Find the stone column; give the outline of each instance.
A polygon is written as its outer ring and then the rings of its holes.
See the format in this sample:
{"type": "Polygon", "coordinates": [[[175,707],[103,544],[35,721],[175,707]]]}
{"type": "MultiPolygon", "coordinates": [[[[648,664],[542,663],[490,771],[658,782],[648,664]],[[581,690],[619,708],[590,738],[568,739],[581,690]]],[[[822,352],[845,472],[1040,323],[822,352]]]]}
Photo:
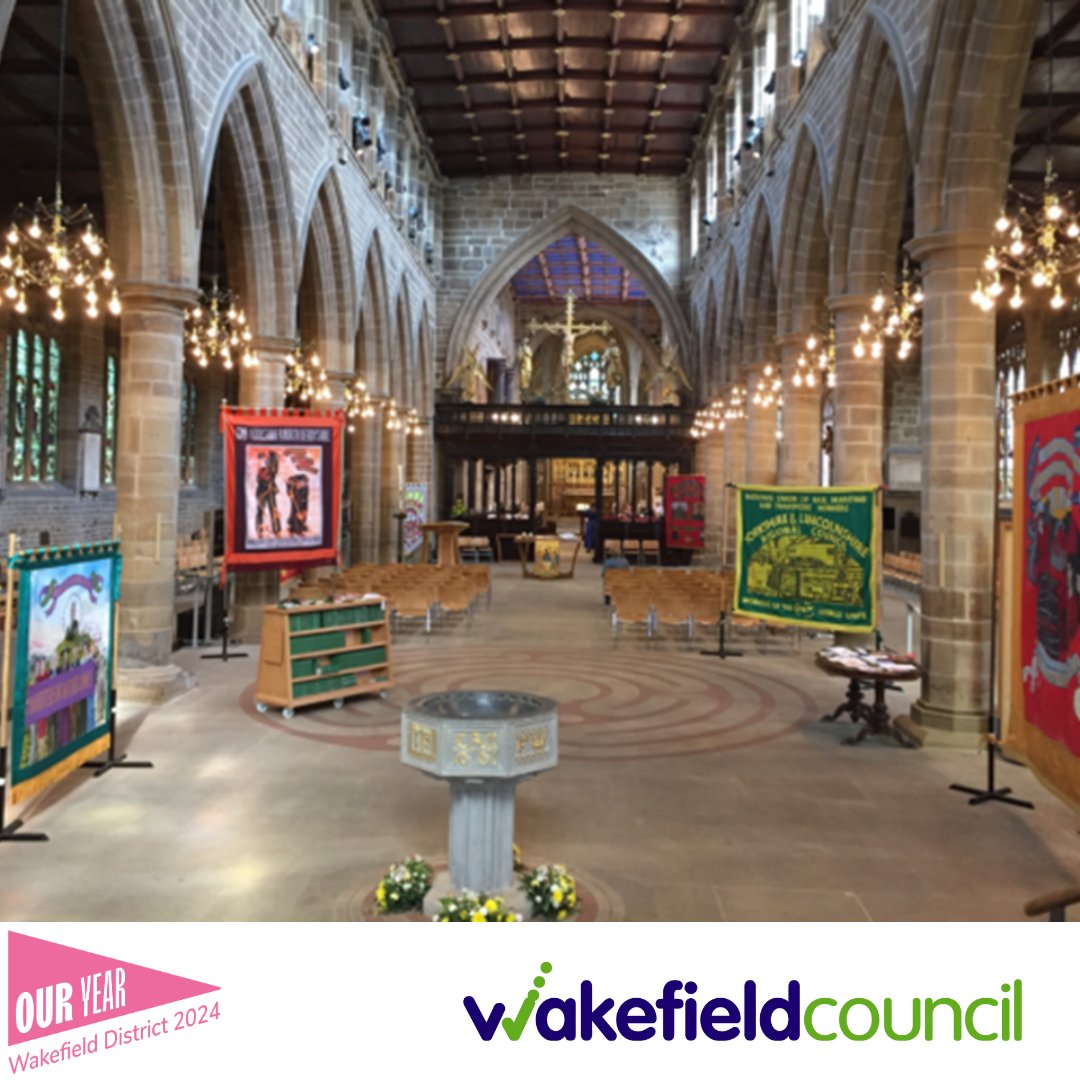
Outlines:
{"type": "Polygon", "coordinates": [[[382,424],[379,414],[372,418],[365,419],[357,417],[354,422],[355,431],[352,436],[351,489],[351,562],[379,562],[380,512],[379,500],[381,468],[382,424]]]}
{"type": "Polygon", "coordinates": [[[985,233],[942,233],[916,239],[909,246],[913,257],[921,262],[926,297],[922,346],[922,551],[921,638],[924,679],[912,718],[923,727],[943,734],[944,740],[974,741],[984,729],[989,705],[994,507],[995,433],[995,315],[976,308],[968,299],[985,253],[985,233]]]}
{"type": "Polygon", "coordinates": [[[380,538],[380,561],[386,563],[397,562],[397,537],[398,523],[395,517],[399,509],[400,496],[399,465],[404,469],[405,462],[404,431],[387,431],[384,420],[380,420],[382,427],[382,440],[380,502],[381,533],[380,538]]]}
{"type": "Polygon", "coordinates": [[[723,537],[722,533],[726,490],[724,471],[724,433],[713,432],[698,441],[695,450],[695,469],[705,477],[706,508],[705,517],[705,548],[698,562],[710,568],[720,568],[723,562],[723,537]]]}
{"type": "MultiPolygon", "coordinates": [[[[286,360],[293,350],[294,343],[291,339],[261,338],[253,343],[260,362],[256,368],[239,368],[238,405],[247,408],[280,408],[284,405],[286,360]]],[[[261,632],[262,613],[265,606],[277,603],[281,599],[280,571],[274,570],[236,573],[233,606],[230,612],[229,634],[246,643],[258,642],[261,632]]]]}
{"type": "Polygon", "coordinates": [[[883,474],[884,400],[884,358],[872,358],[868,347],[865,357],[856,357],[852,350],[859,336],[859,324],[871,305],[874,296],[869,295],[844,295],[830,298],[829,306],[834,315],[836,331],[836,385],[833,391],[834,416],[833,451],[833,483],[838,486],[851,485],[869,486],[882,484],[883,474]]]}
{"type": "Polygon", "coordinates": [[[736,516],[735,511],[735,490],[727,488],[727,484],[743,484],[746,480],[747,421],[742,418],[726,419],[723,440],[724,513],[721,523],[722,533],[727,538],[724,544],[724,565],[734,566],[737,539],[735,533],[736,516]]]}
{"type": "Polygon", "coordinates": [[[174,633],[174,581],[178,499],[184,309],[196,299],[194,291],[163,285],[137,284],[122,290],[121,350],[116,467],[117,516],[122,535],[123,569],[119,625],[120,658],[140,664],[163,665],[169,661],[174,633]]]}
{"type": "Polygon", "coordinates": [[[759,381],[763,380],[767,384],[771,383],[773,377],[764,375],[765,365],[751,367],[747,376],[746,414],[746,435],[745,481],[749,484],[772,485],[777,482],[777,404],[755,404],[753,400],[759,381]]]}
{"type": "MultiPolygon", "coordinates": [[[[884,357],[872,358],[868,342],[865,356],[856,357],[853,350],[860,335],[859,325],[873,302],[873,294],[846,294],[830,298],[828,302],[833,315],[836,332],[836,384],[833,390],[834,421],[833,436],[832,485],[837,486],[881,486],[883,482],[883,450],[885,426],[884,393],[884,357]]],[[[872,635],[838,633],[835,641],[849,645],[872,645],[872,635]]],[[[879,538],[878,560],[880,565],[881,543],[879,538]]],[[[878,606],[880,612],[880,582],[878,588],[878,606]]]]}
{"type": "Polygon", "coordinates": [[[809,357],[816,385],[795,387],[793,379],[798,369],[797,360],[804,350],[805,334],[783,337],[778,343],[781,350],[781,375],[783,382],[782,438],[779,449],[779,483],[788,486],[817,486],[820,480],[821,424],[821,396],[825,375],[817,370],[816,358],[809,357]]]}

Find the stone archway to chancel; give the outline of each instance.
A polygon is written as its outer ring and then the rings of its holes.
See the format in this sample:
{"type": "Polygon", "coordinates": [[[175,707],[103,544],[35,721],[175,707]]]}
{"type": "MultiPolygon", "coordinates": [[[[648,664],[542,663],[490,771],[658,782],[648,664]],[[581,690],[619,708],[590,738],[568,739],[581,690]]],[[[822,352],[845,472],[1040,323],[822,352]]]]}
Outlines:
{"type": "MultiPolygon", "coordinates": [[[[693,355],[693,338],[680,302],[656,265],[617,229],[580,207],[567,205],[520,236],[510,244],[472,287],[453,323],[444,360],[444,371],[451,372],[460,360],[474,335],[478,324],[520,268],[568,233],[598,245],[636,278],[660,318],[663,337],[677,346],[680,360],[685,365],[693,355]]],[[[587,307],[587,297],[582,297],[583,307],[587,307]]]]}

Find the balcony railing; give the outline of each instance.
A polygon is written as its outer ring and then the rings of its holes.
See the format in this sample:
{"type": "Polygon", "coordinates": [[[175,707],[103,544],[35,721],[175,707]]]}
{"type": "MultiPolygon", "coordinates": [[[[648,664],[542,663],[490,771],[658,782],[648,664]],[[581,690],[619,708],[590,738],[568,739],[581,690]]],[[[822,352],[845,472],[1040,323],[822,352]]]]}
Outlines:
{"type": "Polygon", "coordinates": [[[529,435],[551,437],[563,434],[574,437],[594,435],[611,438],[647,434],[653,437],[689,438],[693,419],[693,411],[669,406],[527,405],[488,405],[441,403],[435,406],[435,434],[529,435]]]}

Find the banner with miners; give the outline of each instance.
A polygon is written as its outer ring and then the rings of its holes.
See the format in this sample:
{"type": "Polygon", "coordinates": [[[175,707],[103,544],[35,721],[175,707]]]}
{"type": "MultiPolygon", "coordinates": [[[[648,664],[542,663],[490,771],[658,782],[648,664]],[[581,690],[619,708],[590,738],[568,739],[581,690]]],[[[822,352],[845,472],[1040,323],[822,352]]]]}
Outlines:
{"type": "Polygon", "coordinates": [[[339,412],[295,410],[250,410],[227,408],[221,410],[225,449],[225,564],[228,569],[264,569],[331,564],[338,561],[343,415],[339,412]]]}

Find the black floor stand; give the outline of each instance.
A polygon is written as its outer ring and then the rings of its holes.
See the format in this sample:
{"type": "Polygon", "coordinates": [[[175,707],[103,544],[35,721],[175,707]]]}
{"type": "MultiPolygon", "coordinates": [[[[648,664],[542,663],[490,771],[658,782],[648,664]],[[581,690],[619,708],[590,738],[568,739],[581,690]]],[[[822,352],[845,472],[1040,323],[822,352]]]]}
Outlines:
{"type": "Polygon", "coordinates": [[[991,718],[989,731],[990,737],[987,744],[987,779],[985,788],[976,788],[959,784],[951,784],[949,789],[969,795],[969,805],[980,805],[987,802],[998,802],[1026,809],[1034,809],[1034,803],[1011,796],[1011,787],[996,788],[995,769],[998,750],[995,740],[996,734],[994,718],[991,718]]]}
{"type": "Polygon", "coordinates": [[[133,761],[128,759],[127,754],[116,754],[116,691],[112,689],[110,699],[109,746],[107,754],[104,760],[94,760],[82,763],[82,768],[95,769],[94,776],[98,778],[114,768],[152,768],[154,763],[147,761],[133,761]]]}
{"type": "Polygon", "coordinates": [[[6,791],[5,786],[7,773],[6,748],[0,748],[0,842],[41,842],[49,839],[45,833],[21,831],[24,823],[18,818],[9,824],[5,823],[5,805],[6,791]]]}
{"type": "Polygon", "coordinates": [[[222,616],[222,640],[220,653],[210,653],[202,654],[202,659],[213,659],[227,662],[231,659],[246,658],[249,654],[246,652],[230,652],[228,647],[229,645],[229,635],[230,621],[227,611],[222,616]]]}
{"type": "Polygon", "coordinates": [[[722,614],[718,623],[718,648],[715,650],[701,650],[699,655],[717,657],[721,659],[726,659],[730,657],[739,657],[744,654],[740,651],[733,650],[726,648],[726,627],[727,619],[726,614],[722,614]]]}

